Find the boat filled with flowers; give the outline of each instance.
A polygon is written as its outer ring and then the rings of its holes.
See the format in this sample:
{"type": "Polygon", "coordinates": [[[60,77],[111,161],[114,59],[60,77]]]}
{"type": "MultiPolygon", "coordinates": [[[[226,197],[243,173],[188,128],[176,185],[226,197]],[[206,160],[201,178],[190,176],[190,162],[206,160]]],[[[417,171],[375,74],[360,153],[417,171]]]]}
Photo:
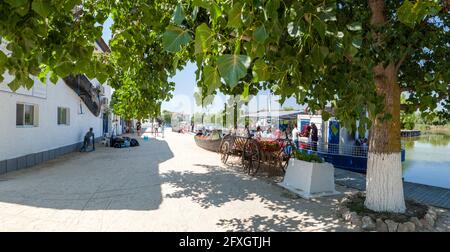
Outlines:
{"type": "Polygon", "coordinates": [[[214,130],[212,131],[203,133],[197,133],[194,138],[197,145],[202,148],[210,151],[217,152],[219,151],[219,149],[222,139],[221,132],[218,130],[214,130]]]}

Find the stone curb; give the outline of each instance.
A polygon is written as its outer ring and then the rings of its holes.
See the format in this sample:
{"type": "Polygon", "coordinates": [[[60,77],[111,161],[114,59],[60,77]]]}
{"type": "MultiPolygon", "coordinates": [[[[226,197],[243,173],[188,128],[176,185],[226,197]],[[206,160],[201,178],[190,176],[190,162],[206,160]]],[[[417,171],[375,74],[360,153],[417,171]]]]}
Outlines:
{"type": "Polygon", "coordinates": [[[369,216],[359,216],[356,212],[352,212],[344,205],[350,201],[350,197],[355,197],[355,195],[350,195],[342,199],[339,206],[337,210],[338,216],[340,218],[347,222],[351,223],[351,225],[363,231],[390,232],[406,232],[429,231],[435,231],[435,224],[438,217],[438,213],[433,207],[429,206],[427,212],[424,217],[420,219],[416,217],[412,217],[406,222],[402,223],[398,223],[392,220],[388,219],[384,220],[380,219],[375,220],[369,216]]]}

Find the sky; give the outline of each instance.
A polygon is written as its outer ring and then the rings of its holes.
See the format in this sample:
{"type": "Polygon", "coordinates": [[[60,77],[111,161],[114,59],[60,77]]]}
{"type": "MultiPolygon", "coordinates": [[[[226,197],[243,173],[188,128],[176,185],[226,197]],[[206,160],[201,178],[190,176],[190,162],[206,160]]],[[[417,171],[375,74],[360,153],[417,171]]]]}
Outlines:
{"type": "MultiPolygon", "coordinates": [[[[195,72],[197,69],[196,65],[192,63],[188,63],[184,69],[180,71],[177,71],[176,75],[169,80],[175,82],[175,90],[173,94],[173,98],[169,101],[162,104],[162,110],[167,110],[187,114],[192,114],[196,112],[204,112],[213,113],[222,111],[227,98],[222,94],[216,95],[213,103],[205,108],[196,105],[193,95],[197,89],[196,87],[195,72]]],[[[255,112],[258,110],[267,110],[269,107],[273,110],[281,109],[276,97],[268,96],[269,92],[267,91],[261,91],[258,96],[249,102],[249,112],[255,112]]],[[[108,18],[103,25],[103,33],[102,37],[108,45],[112,36],[110,28],[113,23],[112,19],[108,18]]],[[[300,109],[304,108],[296,103],[295,99],[291,98],[284,103],[283,107],[291,107],[295,109],[300,109]]]]}

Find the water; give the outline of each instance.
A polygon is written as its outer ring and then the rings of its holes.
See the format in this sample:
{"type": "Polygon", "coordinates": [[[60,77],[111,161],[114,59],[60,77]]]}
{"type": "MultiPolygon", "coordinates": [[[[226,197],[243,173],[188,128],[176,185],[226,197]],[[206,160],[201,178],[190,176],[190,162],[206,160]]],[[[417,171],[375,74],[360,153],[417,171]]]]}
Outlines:
{"type": "Polygon", "coordinates": [[[426,134],[419,137],[411,138],[403,138],[406,150],[406,159],[403,165],[403,174],[405,181],[412,182],[446,188],[450,189],[450,135],[440,134],[426,134]]]}

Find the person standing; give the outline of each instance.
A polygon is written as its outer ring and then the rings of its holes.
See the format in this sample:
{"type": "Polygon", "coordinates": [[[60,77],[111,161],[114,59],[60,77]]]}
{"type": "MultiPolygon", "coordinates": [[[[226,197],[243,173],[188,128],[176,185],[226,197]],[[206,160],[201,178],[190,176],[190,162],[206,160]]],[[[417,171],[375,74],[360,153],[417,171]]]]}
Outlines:
{"type": "Polygon", "coordinates": [[[136,127],[138,136],[142,135],[141,134],[141,122],[139,121],[136,123],[136,127]]]}
{"type": "Polygon", "coordinates": [[[318,134],[318,130],[315,124],[316,123],[311,123],[311,135],[312,149],[313,151],[317,151],[318,134]]]}
{"type": "Polygon", "coordinates": [[[293,129],[292,132],[292,138],[293,142],[298,150],[299,147],[299,141],[298,139],[299,135],[299,131],[297,127],[297,124],[295,124],[293,129]]]}

